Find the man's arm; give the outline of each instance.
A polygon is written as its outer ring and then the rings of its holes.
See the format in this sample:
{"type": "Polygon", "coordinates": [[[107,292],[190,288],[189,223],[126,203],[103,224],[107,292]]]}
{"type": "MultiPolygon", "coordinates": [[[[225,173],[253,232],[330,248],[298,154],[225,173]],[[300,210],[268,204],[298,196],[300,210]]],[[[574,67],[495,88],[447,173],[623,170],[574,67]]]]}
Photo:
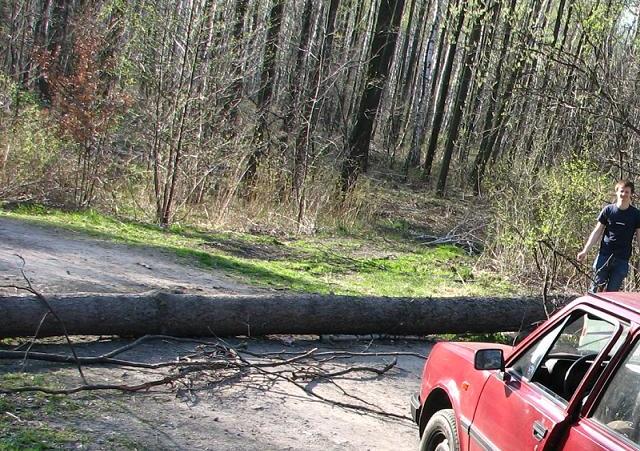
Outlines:
{"type": "Polygon", "coordinates": [[[639,228],[635,230],[635,235],[636,243],[640,248],[640,228],[639,228]]]}
{"type": "MultiPolygon", "coordinates": [[[[577,260],[582,261],[585,259],[588,252],[592,246],[600,240],[605,229],[605,225],[598,221],[596,225],[590,235],[582,251],[577,254],[577,260]]],[[[640,232],[640,229],[636,229],[636,237],[640,238],[640,234],[637,233],[640,232]]]]}

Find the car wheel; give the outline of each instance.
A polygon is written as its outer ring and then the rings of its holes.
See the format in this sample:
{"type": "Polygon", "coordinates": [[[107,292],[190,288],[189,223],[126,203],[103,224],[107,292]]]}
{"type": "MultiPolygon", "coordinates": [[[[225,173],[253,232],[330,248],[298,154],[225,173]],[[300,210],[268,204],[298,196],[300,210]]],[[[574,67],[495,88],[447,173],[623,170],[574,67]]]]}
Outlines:
{"type": "Polygon", "coordinates": [[[452,409],[444,409],[435,413],[428,422],[423,433],[420,445],[420,451],[459,451],[460,447],[459,440],[454,412],[452,409]]]}

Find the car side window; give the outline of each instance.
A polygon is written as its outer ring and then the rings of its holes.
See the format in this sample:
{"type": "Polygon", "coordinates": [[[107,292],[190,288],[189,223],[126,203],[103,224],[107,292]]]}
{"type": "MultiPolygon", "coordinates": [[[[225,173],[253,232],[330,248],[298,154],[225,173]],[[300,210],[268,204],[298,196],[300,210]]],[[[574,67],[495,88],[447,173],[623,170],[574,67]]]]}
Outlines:
{"type": "Polygon", "coordinates": [[[511,370],[525,379],[530,381],[558,400],[564,402],[570,399],[600,352],[608,343],[616,330],[616,325],[610,322],[589,313],[577,311],[566,321],[550,331],[542,337],[524,354],[511,366],[511,370]]]}
{"type": "Polygon", "coordinates": [[[602,424],[614,433],[637,446],[640,445],[640,394],[638,390],[640,383],[640,343],[636,343],[632,351],[617,370],[591,414],[592,418],[602,424]]]}
{"type": "Polygon", "coordinates": [[[560,325],[550,331],[545,335],[537,340],[537,342],[511,366],[512,371],[518,374],[529,381],[533,376],[535,372],[547,351],[553,343],[565,323],[561,323],[560,325]]]}

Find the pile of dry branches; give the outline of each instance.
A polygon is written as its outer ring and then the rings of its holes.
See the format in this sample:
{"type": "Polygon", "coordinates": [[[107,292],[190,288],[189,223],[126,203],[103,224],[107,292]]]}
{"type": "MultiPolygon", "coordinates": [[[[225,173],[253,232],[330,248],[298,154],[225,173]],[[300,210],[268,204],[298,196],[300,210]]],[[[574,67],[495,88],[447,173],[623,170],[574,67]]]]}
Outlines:
{"type": "Polygon", "coordinates": [[[337,380],[348,375],[367,373],[377,376],[383,375],[396,366],[398,356],[412,356],[425,359],[423,355],[407,352],[368,352],[322,351],[316,348],[305,351],[290,351],[258,353],[232,346],[222,340],[207,341],[159,335],[147,335],[109,352],[96,356],[82,356],[76,351],[65,354],[32,351],[33,340],[11,350],[0,350],[0,359],[20,359],[25,363],[29,360],[36,360],[76,365],[83,383],[73,387],[58,388],[38,386],[26,386],[11,388],[0,387],[0,393],[42,392],[48,394],[71,394],[83,391],[112,390],[131,392],[145,391],[157,386],[168,385],[177,390],[190,390],[199,383],[204,382],[209,385],[259,376],[272,384],[280,380],[293,384],[315,399],[345,408],[407,420],[407,416],[386,412],[357,397],[350,395],[339,387],[337,380]],[[144,343],[158,341],[190,342],[196,345],[192,352],[175,360],[151,363],[127,359],[120,356],[144,343]],[[144,370],[155,370],[150,378],[135,384],[117,384],[89,383],[82,367],[97,365],[144,370]],[[313,383],[321,380],[335,385],[347,396],[354,399],[354,404],[330,399],[313,391],[313,383]],[[369,357],[392,357],[383,365],[366,366],[362,365],[342,365],[336,370],[336,362],[351,359],[369,357]]]}

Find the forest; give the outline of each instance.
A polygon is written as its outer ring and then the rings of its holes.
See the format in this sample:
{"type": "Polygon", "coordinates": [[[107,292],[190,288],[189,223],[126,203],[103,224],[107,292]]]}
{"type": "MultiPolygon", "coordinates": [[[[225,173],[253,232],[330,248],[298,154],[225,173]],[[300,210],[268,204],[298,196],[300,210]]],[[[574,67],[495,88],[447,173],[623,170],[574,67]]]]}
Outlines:
{"type": "Polygon", "coordinates": [[[401,193],[421,205],[464,203],[470,211],[483,211],[483,249],[498,270],[543,282],[545,287],[560,283],[570,286],[585,271],[573,260],[619,177],[634,178],[640,169],[635,151],[640,137],[638,87],[640,64],[639,4],[633,1],[603,0],[190,0],[150,2],[146,0],[8,0],[0,5],[0,197],[7,202],[32,202],[75,209],[90,208],[167,227],[177,223],[195,223],[215,227],[240,228],[254,222],[302,234],[373,218],[379,213],[381,192],[401,193]]]}
{"type": "MultiPolygon", "coordinates": [[[[435,341],[478,341],[513,345],[553,310],[588,289],[594,252],[582,263],[576,259],[619,178],[640,179],[640,0],[0,0],[0,450],[19,449],[338,449],[417,449],[419,429],[409,415],[409,395],[418,389],[424,363],[435,341]]],[[[581,396],[598,373],[591,369],[561,418],[597,405],[581,396]]],[[[640,252],[635,250],[624,291],[640,288],[640,252]]],[[[596,366],[620,364],[618,341],[602,351],[596,366]]],[[[620,321],[615,341],[627,335],[620,321]]]]}

